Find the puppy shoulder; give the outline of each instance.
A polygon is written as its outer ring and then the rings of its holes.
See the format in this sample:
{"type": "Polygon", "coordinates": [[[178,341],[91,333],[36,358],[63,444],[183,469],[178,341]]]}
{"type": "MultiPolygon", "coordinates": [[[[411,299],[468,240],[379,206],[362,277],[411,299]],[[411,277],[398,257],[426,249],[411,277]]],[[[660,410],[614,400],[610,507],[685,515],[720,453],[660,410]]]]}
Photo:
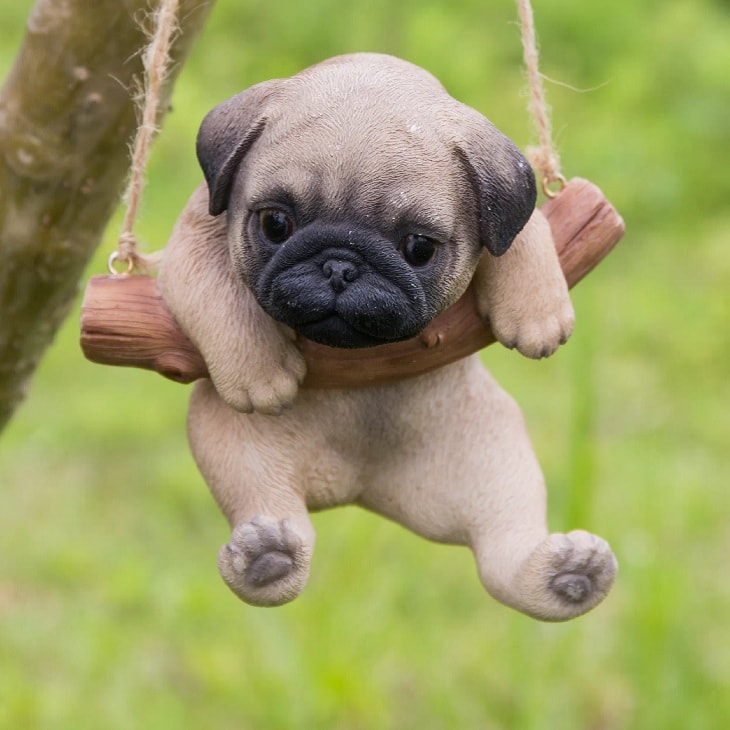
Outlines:
{"type": "Polygon", "coordinates": [[[185,292],[195,279],[205,279],[225,277],[224,272],[230,268],[228,250],[226,214],[211,216],[208,211],[208,189],[203,182],[192,194],[177,220],[164,250],[159,271],[158,282],[164,297],[170,302],[177,298],[173,293],[178,291],[184,300],[186,296],[185,292]]]}

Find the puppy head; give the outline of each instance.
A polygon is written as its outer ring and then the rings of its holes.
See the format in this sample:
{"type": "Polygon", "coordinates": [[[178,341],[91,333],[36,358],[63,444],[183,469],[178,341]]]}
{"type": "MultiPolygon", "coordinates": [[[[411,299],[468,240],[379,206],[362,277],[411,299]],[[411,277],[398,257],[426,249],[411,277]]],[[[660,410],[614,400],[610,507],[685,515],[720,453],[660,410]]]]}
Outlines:
{"type": "Polygon", "coordinates": [[[482,116],[451,98],[431,75],[413,65],[384,55],[358,54],[331,59],[289,79],[264,82],[219,105],[205,118],[198,136],[197,153],[209,187],[211,215],[227,212],[231,263],[268,314],[316,342],[339,347],[370,346],[410,338],[420,333],[433,318],[457,300],[467,288],[484,247],[493,255],[502,254],[527,221],[534,207],[536,193],[533,172],[516,147],[482,116]]]}

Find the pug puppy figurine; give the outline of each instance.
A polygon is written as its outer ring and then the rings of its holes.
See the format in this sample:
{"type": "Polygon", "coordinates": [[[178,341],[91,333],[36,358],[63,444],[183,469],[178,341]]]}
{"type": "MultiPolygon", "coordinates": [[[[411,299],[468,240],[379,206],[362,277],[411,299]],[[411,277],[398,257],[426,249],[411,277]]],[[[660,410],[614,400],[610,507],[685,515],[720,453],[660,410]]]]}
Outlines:
{"type": "Polygon", "coordinates": [[[548,534],[545,485],[518,408],[486,372],[476,354],[427,374],[386,385],[344,390],[300,389],[306,366],[295,342],[298,335],[336,348],[368,347],[414,337],[474,284],[479,312],[501,342],[532,358],[549,355],[571,334],[574,313],[546,220],[535,207],[536,191],[533,173],[518,149],[483,116],[450,97],[436,79],[416,66],[386,55],[356,54],[329,59],[290,78],[260,83],[214,108],[202,123],[196,147],[207,185],[196,190],[178,222],[163,257],[158,283],[165,301],[206,362],[211,376],[195,385],[189,410],[188,437],[197,465],[232,527],[231,539],[219,552],[219,569],[226,583],[244,602],[266,607],[295,599],[307,581],[315,539],[308,512],[353,502],[394,520],[431,540],[470,546],[486,590],[499,601],[538,619],[558,622],[584,613],[606,596],[616,574],[616,561],[606,541],[584,531],[548,534]]]}

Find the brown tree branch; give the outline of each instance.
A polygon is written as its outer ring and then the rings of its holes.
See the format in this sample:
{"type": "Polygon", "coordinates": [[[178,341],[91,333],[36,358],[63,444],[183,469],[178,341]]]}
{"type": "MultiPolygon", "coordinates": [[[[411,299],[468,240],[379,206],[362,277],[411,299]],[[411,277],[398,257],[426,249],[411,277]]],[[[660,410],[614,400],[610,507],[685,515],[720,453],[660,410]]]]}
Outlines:
{"type": "MultiPolygon", "coordinates": [[[[154,370],[173,380],[185,383],[207,376],[206,366],[200,354],[180,329],[160,296],[155,279],[142,276],[96,276],[89,283],[82,308],[81,345],[88,359],[98,363],[131,366],[154,370]]],[[[495,341],[493,334],[477,315],[472,294],[468,291],[460,301],[431,323],[419,337],[403,342],[363,349],[347,350],[328,347],[303,339],[298,340],[308,367],[305,387],[358,387],[385,383],[430,371],[474,352],[495,341]]],[[[573,286],[605,257],[623,235],[624,225],[622,219],[596,186],[577,178],[570,181],[560,194],[543,205],[542,210],[550,223],[557,251],[569,285],[573,286]]]]}
{"type": "MultiPolygon", "coordinates": [[[[26,35],[14,65],[0,93],[0,331],[0,430],[22,398],[27,382],[70,307],[83,269],[100,241],[104,229],[119,200],[129,162],[129,144],[135,130],[135,113],[132,97],[142,70],[140,51],[147,39],[137,23],[150,8],[148,0],[38,0],[28,19],[26,35]]],[[[181,0],[180,32],[173,49],[173,71],[164,91],[167,100],[176,76],[215,0],[181,0]]]]}

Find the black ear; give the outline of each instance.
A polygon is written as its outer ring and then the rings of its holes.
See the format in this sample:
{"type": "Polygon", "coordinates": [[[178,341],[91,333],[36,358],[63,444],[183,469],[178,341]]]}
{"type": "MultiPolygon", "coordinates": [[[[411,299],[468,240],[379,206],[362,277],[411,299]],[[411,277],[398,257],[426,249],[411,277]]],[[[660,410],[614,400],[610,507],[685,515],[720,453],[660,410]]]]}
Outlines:
{"type": "Polygon", "coordinates": [[[462,107],[463,113],[460,138],[457,143],[457,151],[465,167],[471,185],[475,193],[481,243],[496,257],[506,252],[514,239],[527,222],[534,210],[537,194],[535,179],[531,166],[513,142],[503,134],[483,116],[469,107],[462,107]]]}
{"type": "Polygon", "coordinates": [[[197,157],[205,176],[209,191],[209,213],[216,216],[226,210],[233,176],[244,156],[263,131],[266,124],[265,107],[280,84],[276,79],[258,84],[223,102],[210,111],[204,119],[199,130],[196,143],[197,157]]]}

